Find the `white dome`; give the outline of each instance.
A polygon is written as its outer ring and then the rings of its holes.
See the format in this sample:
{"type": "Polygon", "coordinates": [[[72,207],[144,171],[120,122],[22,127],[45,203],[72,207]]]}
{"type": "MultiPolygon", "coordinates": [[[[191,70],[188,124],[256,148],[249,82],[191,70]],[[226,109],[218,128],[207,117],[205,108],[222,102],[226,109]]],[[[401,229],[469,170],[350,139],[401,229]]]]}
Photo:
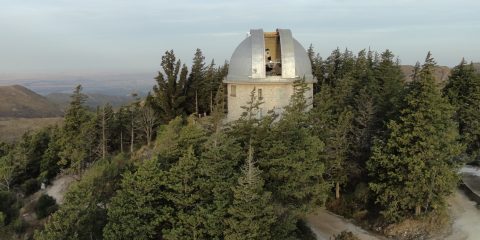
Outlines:
{"type": "Polygon", "coordinates": [[[292,37],[291,31],[287,29],[278,29],[277,32],[279,36],[279,43],[281,51],[281,61],[279,66],[281,66],[281,72],[275,76],[270,76],[267,72],[266,67],[264,34],[262,29],[250,30],[250,36],[243,40],[235,50],[232,55],[229,66],[229,70],[225,82],[230,83],[235,83],[282,82],[292,82],[298,79],[305,78],[305,82],[316,82],[312,74],[311,64],[306,51],[300,43],[292,37]]]}

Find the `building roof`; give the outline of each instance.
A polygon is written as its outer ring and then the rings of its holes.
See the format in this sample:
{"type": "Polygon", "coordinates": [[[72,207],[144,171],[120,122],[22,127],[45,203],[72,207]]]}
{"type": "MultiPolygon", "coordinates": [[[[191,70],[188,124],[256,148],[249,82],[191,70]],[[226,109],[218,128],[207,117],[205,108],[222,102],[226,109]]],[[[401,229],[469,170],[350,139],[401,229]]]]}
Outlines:
{"type": "Polygon", "coordinates": [[[224,81],[227,83],[264,83],[287,82],[292,82],[298,79],[305,78],[305,82],[317,82],[312,74],[311,65],[309,58],[305,49],[297,40],[293,38],[290,29],[277,29],[277,31],[272,33],[264,33],[262,29],[252,29],[249,36],[240,43],[233,53],[230,61],[228,74],[224,81]],[[267,67],[269,61],[266,56],[265,38],[278,35],[278,45],[280,58],[270,66],[275,65],[275,74],[272,74],[272,69],[267,67]]]}

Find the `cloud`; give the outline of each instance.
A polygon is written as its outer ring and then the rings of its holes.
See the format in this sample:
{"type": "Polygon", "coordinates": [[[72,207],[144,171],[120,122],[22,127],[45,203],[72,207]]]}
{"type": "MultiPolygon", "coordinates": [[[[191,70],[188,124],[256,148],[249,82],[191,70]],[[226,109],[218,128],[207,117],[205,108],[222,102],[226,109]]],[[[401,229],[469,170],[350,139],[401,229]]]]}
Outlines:
{"type": "Polygon", "coordinates": [[[322,1],[306,0],[290,1],[282,0],[246,1],[194,0],[183,1],[127,0],[85,0],[81,1],[61,0],[25,0],[19,1],[1,0],[0,19],[1,38],[0,51],[4,57],[0,58],[0,73],[74,71],[155,71],[162,53],[168,49],[175,49],[179,57],[188,63],[197,47],[202,48],[207,58],[216,58],[218,63],[229,58],[236,45],[243,39],[250,28],[263,28],[268,31],[277,28],[290,28],[297,39],[304,44],[313,43],[324,55],[337,46],[359,49],[371,46],[394,49],[401,56],[404,63],[413,63],[418,58],[416,54],[425,52],[428,48],[441,57],[437,62],[452,65],[458,62],[458,55],[472,56],[474,61],[480,61],[480,51],[475,41],[480,38],[480,15],[476,14],[480,6],[480,1],[466,0],[451,1],[445,0],[400,0],[396,1],[372,0],[326,0],[322,1]]]}

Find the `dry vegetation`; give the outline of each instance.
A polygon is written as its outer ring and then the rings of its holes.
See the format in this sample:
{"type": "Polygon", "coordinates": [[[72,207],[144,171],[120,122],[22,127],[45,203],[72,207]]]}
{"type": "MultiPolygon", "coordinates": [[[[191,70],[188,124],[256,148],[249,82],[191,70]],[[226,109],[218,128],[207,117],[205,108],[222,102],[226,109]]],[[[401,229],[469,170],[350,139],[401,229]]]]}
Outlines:
{"type": "Polygon", "coordinates": [[[21,137],[25,132],[29,131],[33,131],[50,125],[61,124],[63,123],[63,117],[53,117],[51,118],[0,118],[0,141],[9,142],[15,141],[21,137]]]}
{"type": "Polygon", "coordinates": [[[5,118],[10,117],[24,117],[28,118],[49,117],[57,117],[62,115],[62,112],[58,106],[53,103],[49,102],[46,98],[36,93],[25,87],[18,85],[11,86],[0,86],[0,116],[5,118]]]}

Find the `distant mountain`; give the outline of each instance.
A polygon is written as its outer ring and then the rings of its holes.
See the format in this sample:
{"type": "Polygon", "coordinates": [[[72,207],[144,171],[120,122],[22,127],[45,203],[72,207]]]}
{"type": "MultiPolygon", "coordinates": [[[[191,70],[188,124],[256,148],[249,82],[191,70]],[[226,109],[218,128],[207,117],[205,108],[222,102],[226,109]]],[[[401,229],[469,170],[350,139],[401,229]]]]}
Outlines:
{"type": "Polygon", "coordinates": [[[126,96],[133,92],[141,94],[145,94],[150,91],[155,83],[154,74],[148,73],[126,74],[97,74],[75,75],[42,75],[25,77],[3,76],[0,72],[0,85],[9,85],[18,84],[26,87],[42,95],[46,95],[52,93],[72,93],[74,89],[77,85],[81,84],[84,92],[106,94],[104,95],[126,96]]]}
{"type": "MultiPolygon", "coordinates": [[[[451,70],[449,67],[445,66],[437,66],[434,73],[436,80],[439,83],[445,82],[448,78],[450,74],[451,70]]],[[[401,69],[403,73],[405,76],[407,82],[411,81],[414,68],[414,66],[410,65],[401,65],[401,69]]]]}
{"type": "Polygon", "coordinates": [[[10,86],[0,86],[0,118],[15,118],[19,117],[26,118],[51,117],[61,116],[62,112],[59,107],[59,106],[51,102],[46,98],[36,93],[25,87],[18,85],[14,85],[10,86]]]}
{"type": "MultiPolygon", "coordinates": [[[[132,97],[124,96],[115,96],[97,93],[85,93],[87,96],[86,105],[91,108],[95,108],[98,106],[102,106],[107,103],[109,103],[115,108],[119,107],[132,101],[132,97]]],[[[71,93],[51,93],[45,96],[49,101],[54,103],[64,110],[69,104],[71,100],[70,97],[71,93]]]]}

